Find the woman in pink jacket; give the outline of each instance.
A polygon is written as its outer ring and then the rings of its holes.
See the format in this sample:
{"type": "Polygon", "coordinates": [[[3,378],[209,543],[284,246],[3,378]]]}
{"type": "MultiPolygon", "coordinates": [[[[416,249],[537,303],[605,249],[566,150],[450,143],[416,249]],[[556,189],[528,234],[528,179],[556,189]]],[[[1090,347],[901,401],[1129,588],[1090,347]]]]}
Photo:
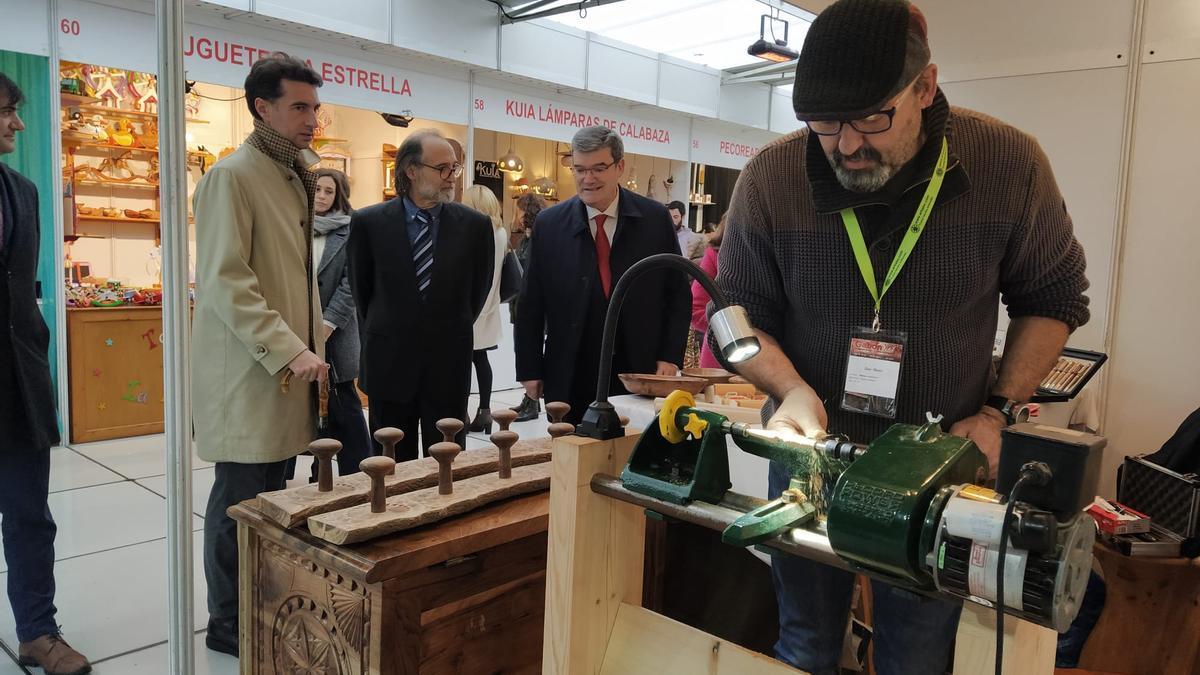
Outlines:
{"type": "MultiPolygon", "coordinates": [[[[692,303],[691,335],[689,343],[695,342],[701,344],[699,366],[707,368],[722,368],[712,352],[707,340],[708,321],[705,309],[711,298],[698,282],[694,281],[691,283],[692,303]]],[[[700,267],[715,280],[717,276],[718,252],[724,232],[725,220],[723,216],[714,234],[710,236],[707,249],[699,263],[700,267]]]]}

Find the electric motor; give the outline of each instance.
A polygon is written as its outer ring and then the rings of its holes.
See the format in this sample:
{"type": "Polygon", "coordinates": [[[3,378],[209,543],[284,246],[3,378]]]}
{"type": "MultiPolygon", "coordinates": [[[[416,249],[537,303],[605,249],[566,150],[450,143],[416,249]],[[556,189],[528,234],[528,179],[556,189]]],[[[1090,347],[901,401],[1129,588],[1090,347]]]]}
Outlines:
{"type": "MultiPolygon", "coordinates": [[[[1061,632],[1065,631],[1078,612],[1090,573],[1095,526],[1090,517],[1081,513],[1065,522],[1058,522],[1053,513],[1018,502],[1009,526],[1009,539],[1004,558],[1004,605],[1008,613],[1061,632]]],[[[926,524],[937,523],[932,549],[926,554],[926,563],[940,591],[991,607],[997,600],[996,587],[1001,533],[1007,504],[1001,495],[977,486],[945,486],[932,502],[926,524]]]]}

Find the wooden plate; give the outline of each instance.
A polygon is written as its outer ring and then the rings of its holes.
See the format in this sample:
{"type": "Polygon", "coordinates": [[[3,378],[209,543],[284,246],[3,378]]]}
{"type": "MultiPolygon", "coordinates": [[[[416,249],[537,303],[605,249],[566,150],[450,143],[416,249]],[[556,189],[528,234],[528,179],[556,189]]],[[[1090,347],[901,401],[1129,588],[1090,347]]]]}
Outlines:
{"type": "Polygon", "coordinates": [[[685,368],[682,372],[683,376],[703,379],[709,384],[721,384],[728,383],[734,374],[719,368],[685,368]]]}
{"type": "Polygon", "coordinates": [[[694,394],[700,393],[709,383],[704,379],[695,377],[679,376],[662,376],[650,374],[631,374],[627,373],[618,375],[621,382],[630,393],[648,396],[660,397],[665,396],[678,389],[684,390],[694,394]]]}

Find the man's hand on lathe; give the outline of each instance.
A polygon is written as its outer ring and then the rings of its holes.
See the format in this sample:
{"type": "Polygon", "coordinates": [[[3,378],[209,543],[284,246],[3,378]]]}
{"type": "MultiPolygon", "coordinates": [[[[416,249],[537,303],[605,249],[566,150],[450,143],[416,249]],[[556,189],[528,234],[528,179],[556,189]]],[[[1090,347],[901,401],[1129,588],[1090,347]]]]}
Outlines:
{"type": "Polygon", "coordinates": [[[963,419],[953,425],[949,431],[951,434],[966,438],[974,442],[987,459],[989,467],[989,477],[995,478],[997,474],[1000,451],[1000,432],[1006,425],[1006,421],[1001,413],[993,408],[985,407],[978,413],[963,419]]]}
{"type": "Polygon", "coordinates": [[[823,436],[826,430],[828,419],[823,403],[812,388],[806,384],[790,389],[765,427],[770,430],[794,432],[812,438],[823,436]]]}

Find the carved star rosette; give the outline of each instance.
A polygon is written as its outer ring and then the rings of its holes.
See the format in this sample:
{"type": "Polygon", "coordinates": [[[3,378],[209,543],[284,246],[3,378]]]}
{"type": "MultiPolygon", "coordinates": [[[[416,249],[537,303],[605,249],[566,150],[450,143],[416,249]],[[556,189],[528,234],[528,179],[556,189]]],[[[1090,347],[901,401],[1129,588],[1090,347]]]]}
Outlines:
{"type": "Polygon", "coordinates": [[[272,651],[275,673],[282,675],[346,675],[350,672],[344,651],[335,637],[337,630],[334,617],[317,600],[301,595],[293,595],[283,602],[276,613],[272,635],[272,651]]]}

